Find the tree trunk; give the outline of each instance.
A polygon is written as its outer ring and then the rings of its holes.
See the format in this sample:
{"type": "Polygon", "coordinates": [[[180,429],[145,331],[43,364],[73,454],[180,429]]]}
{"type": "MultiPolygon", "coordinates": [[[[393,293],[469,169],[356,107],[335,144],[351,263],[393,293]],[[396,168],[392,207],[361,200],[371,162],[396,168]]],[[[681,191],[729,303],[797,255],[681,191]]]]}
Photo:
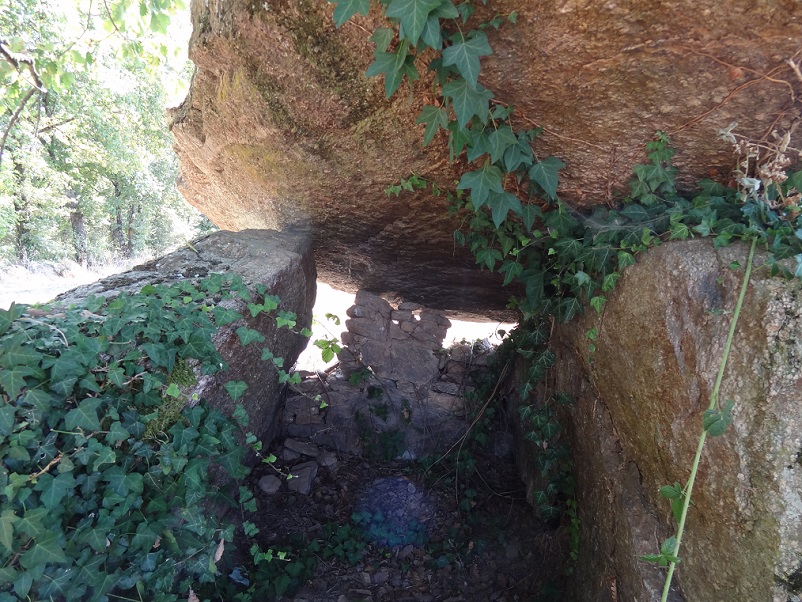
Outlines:
{"type": "Polygon", "coordinates": [[[29,203],[24,191],[23,185],[25,177],[25,168],[21,163],[14,162],[14,173],[20,195],[13,198],[13,204],[15,215],[15,255],[18,261],[23,262],[27,261],[30,255],[30,235],[31,231],[29,221],[29,203]]]}
{"type": "Polygon", "coordinates": [[[76,201],[69,204],[70,212],[70,221],[73,233],[73,244],[75,261],[85,268],[88,266],[87,235],[85,217],[80,208],[79,203],[76,201]]]}

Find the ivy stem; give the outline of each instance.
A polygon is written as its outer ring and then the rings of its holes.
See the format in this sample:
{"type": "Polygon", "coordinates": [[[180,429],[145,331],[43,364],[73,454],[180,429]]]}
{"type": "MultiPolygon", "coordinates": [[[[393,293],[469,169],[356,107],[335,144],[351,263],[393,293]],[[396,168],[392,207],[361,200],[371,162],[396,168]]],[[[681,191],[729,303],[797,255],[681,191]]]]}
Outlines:
{"type": "MultiPolygon", "coordinates": [[[[718,395],[726,367],[735,331],[747,289],[751,274],[757,238],[753,238],[747,262],[744,278],[735,308],[714,387],[711,395],[708,409],[714,410],[718,402],[718,395]]],[[[707,434],[707,430],[703,430],[700,437],[690,476],[686,486],[682,510],[678,526],[673,556],[677,557],[681,543],[693,488],[707,434]]],[[[672,561],[669,565],[661,598],[661,602],[666,602],[669,593],[673,575],[676,565],[676,561],[672,561]]]]}

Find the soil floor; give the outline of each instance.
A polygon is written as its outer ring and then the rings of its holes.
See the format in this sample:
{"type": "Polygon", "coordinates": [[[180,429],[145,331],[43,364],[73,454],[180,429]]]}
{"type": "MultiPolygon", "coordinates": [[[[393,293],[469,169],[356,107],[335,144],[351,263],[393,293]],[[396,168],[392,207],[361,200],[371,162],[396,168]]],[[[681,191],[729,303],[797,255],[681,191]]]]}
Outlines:
{"type": "MultiPolygon", "coordinates": [[[[276,475],[274,468],[262,463],[249,478],[252,491],[257,492],[258,511],[246,517],[261,529],[255,537],[262,551],[287,552],[285,560],[274,560],[248,572],[231,566],[233,577],[260,585],[263,598],[299,602],[404,601],[409,602],[534,601],[563,599],[568,549],[566,528],[540,521],[525,500],[524,489],[512,461],[472,455],[476,471],[458,481],[453,463],[446,459],[426,470],[421,463],[371,460],[360,457],[341,457],[332,466],[319,468],[308,495],[288,490],[286,480],[276,493],[263,493],[258,485],[263,476],[276,475]]],[[[279,460],[274,466],[287,474],[299,460],[289,463],[279,460]]],[[[281,459],[281,444],[271,451],[281,459]]]]}

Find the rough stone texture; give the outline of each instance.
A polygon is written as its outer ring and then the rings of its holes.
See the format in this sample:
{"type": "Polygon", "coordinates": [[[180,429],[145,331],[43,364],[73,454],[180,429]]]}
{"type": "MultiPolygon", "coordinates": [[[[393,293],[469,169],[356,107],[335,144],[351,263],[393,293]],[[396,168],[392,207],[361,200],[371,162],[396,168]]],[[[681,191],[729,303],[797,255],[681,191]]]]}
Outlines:
{"type": "MultiPolygon", "coordinates": [[[[636,266],[628,269],[610,297],[602,317],[586,316],[582,321],[557,328],[553,338],[558,357],[554,387],[575,397],[571,412],[582,536],[577,574],[576,600],[609,600],[608,584],[617,583],[619,600],[656,600],[664,572],[636,560],[638,555],[655,552],[674,527],[668,503],[658,493],[659,486],[687,480],[701,427],[701,414],[708,405],[743,273],[728,269],[733,259],[746,264],[746,249],[740,245],[717,250],[702,240],[667,244],[648,253],[636,266]],[[584,332],[593,325],[599,329],[596,352],[590,358],[584,332]]],[[[676,575],[684,600],[799,600],[802,565],[802,407],[799,402],[802,391],[802,285],[769,277],[758,269],[750,283],[719,398],[735,400],[734,423],[722,437],[709,438],[702,458],[676,575]]]]}
{"type": "Polygon", "coordinates": [[[308,461],[294,466],[291,471],[292,478],[287,480],[288,489],[305,495],[309,495],[318,470],[318,463],[315,461],[308,461]]]}
{"type": "MultiPolygon", "coordinates": [[[[509,295],[487,271],[479,272],[464,249],[454,249],[451,233],[457,222],[446,217],[444,201],[421,192],[387,200],[385,187],[415,172],[448,188],[465,166],[449,164],[442,133],[425,149],[421,147],[422,127],[414,123],[424,102],[434,102],[428,75],[417,81],[411,101],[406,83],[390,102],[384,98],[382,78],[366,79],[362,74],[373,59],[372,31],[384,24],[375,10],[335,30],[331,17],[333,5],[309,0],[193,0],[190,56],[198,67],[187,101],[173,113],[173,130],[182,167],[182,191],[188,200],[223,228],[305,226],[312,233],[321,278],[349,292],[361,288],[398,295],[437,308],[484,314],[503,307],[509,295]]],[[[798,56],[802,27],[802,4],[793,0],[688,0],[599,2],[592,0],[502,0],[479,6],[479,18],[518,11],[518,24],[487,30],[495,55],[483,59],[483,82],[495,91],[499,101],[516,106],[516,127],[544,126],[537,144],[537,156],[558,155],[568,164],[561,174],[560,195],[577,208],[611,201],[616,191],[625,190],[632,165],[643,159],[643,147],[658,128],[671,134],[684,186],[703,176],[728,180],[733,162],[727,145],[717,139],[716,131],[737,119],[742,133],[759,139],[773,128],[786,129],[799,114],[799,83],[785,59],[798,56]]],[[[418,65],[424,74],[428,53],[418,65]]]]}
{"type": "MultiPolygon", "coordinates": [[[[403,303],[397,309],[379,296],[359,290],[345,324],[348,330],[341,336],[344,347],[339,355],[340,367],[334,374],[320,374],[296,387],[297,394],[287,397],[282,419],[282,434],[288,437],[306,437],[318,444],[346,453],[358,454],[366,451],[389,458],[413,459],[447,451],[468,429],[464,394],[472,389],[477,369],[483,369],[490,349],[480,346],[456,346],[450,352],[440,348],[450,323],[441,313],[415,304],[403,303]]],[[[509,451],[501,445],[499,453],[503,455],[509,451]]]]}
{"type": "MultiPolygon", "coordinates": [[[[137,293],[147,284],[171,284],[184,280],[199,281],[211,273],[229,273],[239,275],[251,290],[258,284],[265,285],[268,294],[277,295],[281,300],[281,309],[296,312],[298,329],[310,326],[315,295],[316,277],[313,257],[309,240],[305,235],[262,230],[246,230],[239,232],[216,232],[168,255],[89,285],[76,288],[58,297],[54,303],[71,304],[92,295],[117,296],[120,292],[137,293]]],[[[222,358],[230,366],[226,372],[201,377],[192,392],[230,415],[234,405],[223,386],[228,380],[244,380],[249,386],[238,402],[243,404],[250,417],[249,429],[268,444],[273,435],[281,391],[276,370],[261,358],[262,347],[268,346],[276,356],[285,358],[285,366],[292,366],[308,341],[286,328],[276,329],[274,318],[264,314],[252,318],[243,301],[231,299],[222,303],[239,311],[245,318],[219,328],[212,338],[222,358]],[[259,331],[267,338],[264,344],[242,347],[235,330],[244,325],[259,331]]]]}

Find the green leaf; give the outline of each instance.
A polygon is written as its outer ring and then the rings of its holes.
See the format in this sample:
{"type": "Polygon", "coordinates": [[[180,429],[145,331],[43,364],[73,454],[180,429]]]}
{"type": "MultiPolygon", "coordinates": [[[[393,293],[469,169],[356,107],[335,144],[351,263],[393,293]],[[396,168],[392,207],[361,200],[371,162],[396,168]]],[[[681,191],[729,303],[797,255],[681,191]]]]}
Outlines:
{"type": "Polygon", "coordinates": [[[264,336],[259,332],[245,326],[241,326],[235,331],[240,340],[240,343],[244,346],[254,342],[260,343],[266,340],[264,336]]]}
{"type": "Polygon", "coordinates": [[[443,66],[454,65],[469,84],[475,87],[477,83],[480,70],[480,56],[487,56],[492,54],[492,50],[484,33],[480,31],[473,31],[468,38],[459,33],[460,41],[443,50],[443,66]]]}
{"type": "Polygon", "coordinates": [[[30,537],[37,539],[47,533],[48,529],[44,526],[44,522],[50,515],[49,511],[43,507],[39,506],[26,511],[18,525],[18,531],[21,531],[30,537]]]}
{"type": "MultiPolygon", "coordinates": [[[[2,354],[0,357],[0,365],[6,368],[10,368],[21,365],[37,365],[44,355],[27,345],[28,338],[23,334],[18,334],[9,340],[3,341],[2,354]]],[[[27,307],[25,306],[14,306],[17,307],[27,307]]]]}
{"type": "Polygon", "coordinates": [[[485,265],[490,271],[493,271],[496,262],[502,260],[501,252],[497,249],[493,248],[484,248],[476,253],[476,263],[485,265]]]}
{"type": "Polygon", "coordinates": [[[402,42],[398,47],[395,52],[389,53],[376,51],[374,61],[368,68],[366,72],[366,76],[371,77],[384,73],[385,75],[385,91],[388,99],[397,90],[403,80],[403,76],[406,75],[412,79],[417,79],[417,71],[414,65],[414,56],[407,53],[407,42],[402,42]]]}
{"type": "Polygon", "coordinates": [[[502,177],[502,171],[497,167],[486,163],[482,169],[465,173],[461,178],[457,188],[461,190],[471,189],[471,201],[476,211],[486,202],[491,191],[498,193],[504,192],[501,181],[502,177]]]}
{"type": "Polygon", "coordinates": [[[27,305],[22,305],[12,302],[12,303],[8,310],[0,309],[0,335],[5,334],[12,323],[24,314],[27,308],[27,305]]]}
{"type": "Polygon", "coordinates": [[[508,147],[517,145],[518,141],[510,126],[504,125],[492,132],[489,136],[489,144],[491,157],[491,161],[494,163],[502,159],[508,147]]]}
{"type": "Polygon", "coordinates": [[[624,268],[635,264],[635,260],[632,254],[625,251],[620,251],[617,256],[618,258],[618,269],[623,270],[624,268]]]}
{"type": "Polygon", "coordinates": [[[35,540],[35,544],[24,554],[20,558],[20,563],[25,569],[30,570],[40,565],[49,564],[61,564],[68,563],[69,559],[64,553],[63,547],[59,540],[61,534],[57,532],[46,532],[35,540]]]}
{"type": "Polygon", "coordinates": [[[420,115],[415,122],[421,124],[426,124],[424,132],[424,146],[428,145],[440,128],[447,129],[448,125],[448,114],[445,109],[436,107],[431,105],[425,105],[420,115]]]}
{"type": "Polygon", "coordinates": [[[518,198],[514,195],[508,192],[497,192],[492,190],[488,192],[487,204],[492,212],[492,217],[494,225],[498,228],[505,220],[510,209],[516,214],[520,214],[522,210],[521,204],[518,198]]]}
{"type": "Polygon", "coordinates": [[[661,553],[665,556],[673,556],[676,548],[677,542],[677,538],[672,536],[664,541],[660,548],[661,553]]]}
{"type": "Polygon", "coordinates": [[[566,165],[559,159],[555,157],[548,157],[532,166],[529,171],[530,176],[545,192],[551,199],[556,199],[556,195],[558,186],[558,171],[566,165]]]}
{"type": "Polygon", "coordinates": [[[576,220],[561,203],[558,208],[545,214],[544,221],[552,237],[556,238],[569,237],[571,233],[578,224],[576,220]]]}
{"type": "Polygon", "coordinates": [[[370,39],[370,40],[376,44],[377,48],[376,50],[380,52],[385,52],[390,45],[394,37],[394,30],[387,28],[377,28],[374,32],[370,39]]]}
{"type": "Polygon", "coordinates": [[[341,27],[346,22],[356,13],[358,12],[364,15],[368,14],[370,6],[369,0],[337,0],[337,5],[334,11],[333,16],[334,21],[337,28],[341,27]]]}
{"type": "Polygon", "coordinates": [[[590,301],[591,306],[595,309],[598,314],[601,314],[603,310],[603,307],[607,299],[603,296],[593,296],[590,301]]]}
{"type": "Polygon", "coordinates": [[[725,404],[722,410],[712,409],[706,410],[703,415],[703,429],[711,436],[718,436],[722,435],[733,420],[731,414],[734,404],[734,400],[728,400],[725,404]]]}
{"type": "Polygon", "coordinates": [[[150,27],[152,31],[162,34],[166,34],[169,25],[170,19],[169,15],[163,13],[159,13],[153,12],[151,14],[150,27]]]}
{"type": "Polygon", "coordinates": [[[7,394],[11,400],[16,400],[22,390],[26,386],[25,377],[26,371],[18,367],[15,369],[4,369],[0,368],[0,385],[7,394]]]}
{"type": "Polygon", "coordinates": [[[232,400],[236,401],[242,396],[248,387],[246,382],[242,381],[233,381],[233,380],[225,383],[224,387],[228,393],[232,400]]]}
{"type": "Polygon", "coordinates": [[[11,435],[15,422],[15,407],[0,400],[0,436],[7,436],[11,435]]]}
{"type": "Polygon", "coordinates": [[[0,544],[10,555],[13,551],[13,536],[14,524],[19,522],[19,518],[17,517],[13,508],[5,508],[0,515],[0,544]]]}
{"type": "Polygon", "coordinates": [[[77,485],[72,473],[60,473],[55,478],[47,473],[40,477],[34,489],[41,492],[40,499],[42,503],[47,510],[51,511],[58,507],[61,501],[68,492],[77,485]]]}
{"type": "Polygon", "coordinates": [[[441,26],[439,18],[432,13],[428,17],[421,35],[421,41],[426,45],[438,51],[442,49],[443,42],[441,26]]]}
{"type": "Polygon", "coordinates": [[[523,270],[522,264],[516,261],[509,260],[505,260],[502,266],[498,271],[505,274],[505,278],[502,286],[506,286],[512,282],[516,278],[520,276],[523,270]]]}
{"type": "Polygon", "coordinates": [[[460,128],[465,128],[474,116],[478,116],[484,124],[487,120],[489,109],[489,102],[493,97],[493,93],[479,84],[474,87],[470,85],[468,81],[463,78],[459,78],[446,84],[443,88],[443,95],[451,98],[455,114],[460,128]]]}
{"type": "Polygon", "coordinates": [[[620,277],[620,272],[612,272],[604,277],[602,285],[602,291],[605,293],[611,292],[614,288],[616,283],[620,277]]]}
{"type": "Polygon", "coordinates": [[[540,208],[534,205],[524,205],[522,208],[522,215],[525,228],[527,232],[531,232],[536,218],[544,218],[540,208]]]}
{"type": "Polygon", "coordinates": [[[386,11],[386,16],[398,19],[403,29],[403,37],[408,40],[412,45],[416,45],[422,33],[428,19],[430,13],[441,5],[441,0],[391,0],[390,4],[386,11]]]}
{"type": "Polygon", "coordinates": [[[242,319],[242,315],[238,312],[232,309],[228,309],[219,307],[215,307],[212,312],[214,316],[215,322],[218,326],[223,326],[231,323],[237,320],[242,319]]]}
{"type": "Polygon", "coordinates": [[[101,403],[101,400],[97,398],[88,398],[81,401],[76,408],[68,412],[65,417],[65,424],[67,429],[71,431],[80,428],[93,431],[100,429],[100,425],[97,410],[101,403]]]}

